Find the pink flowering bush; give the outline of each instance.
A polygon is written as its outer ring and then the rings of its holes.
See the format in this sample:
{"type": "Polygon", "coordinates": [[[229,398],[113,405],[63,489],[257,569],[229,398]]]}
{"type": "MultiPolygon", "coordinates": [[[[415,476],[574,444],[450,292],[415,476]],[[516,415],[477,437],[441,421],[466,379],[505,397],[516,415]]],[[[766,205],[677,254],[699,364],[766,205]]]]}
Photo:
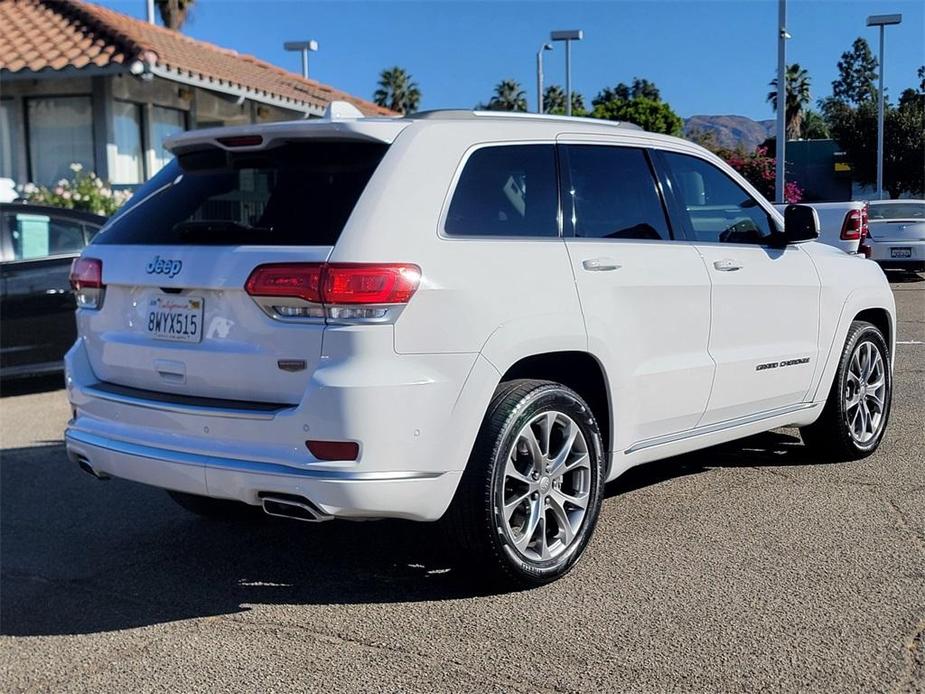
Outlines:
{"type": "Polygon", "coordinates": [[[29,183],[18,188],[21,196],[30,202],[64,208],[82,210],[109,217],[132,196],[130,191],[113,190],[93,172],[83,172],[83,167],[78,163],[73,163],[69,166],[73,174],[72,179],[61,179],[53,187],[39,186],[29,183]]]}
{"type": "MultiPolygon", "coordinates": [[[[768,156],[766,148],[758,147],[753,153],[749,154],[739,150],[720,150],[716,153],[748,181],[769,200],[774,200],[775,194],[775,176],[776,158],[768,156]]],[[[784,198],[787,203],[797,203],[802,200],[803,192],[796,182],[791,181],[785,184],[784,198]]]]}

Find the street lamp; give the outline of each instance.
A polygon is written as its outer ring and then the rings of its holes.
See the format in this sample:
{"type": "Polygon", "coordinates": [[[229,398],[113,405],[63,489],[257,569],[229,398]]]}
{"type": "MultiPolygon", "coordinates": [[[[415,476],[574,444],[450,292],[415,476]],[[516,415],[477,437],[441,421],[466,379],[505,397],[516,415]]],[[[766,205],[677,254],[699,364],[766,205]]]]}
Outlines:
{"type": "Polygon", "coordinates": [[[302,76],[307,79],[309,76],[308,57],[308,53],[318,51],[318,42],[314,40],[308,40],[304,41],[293,41],[284,43],[284,49],[288,51],[301,52],[302,76]]]}
{"type": "Polygon", "coordinates": [[[868,17],[866,22],[867,26],[879,26],[879,79],[878,112],[877,161],[877,183],[876,183],[878,199],[883,199],[883,170],[884,148],[884,106],[885,102],[884,87],[884,28],[888,25],[899,25],[902,20],[902,14],[891,14],[887,15],[873,15],[868,17]]]}
{"type": "Polygon", "coordinates": [[[565,59],[566,65],[566,115],[570,117],[572,113],[571,84],[571,42],[584,39],[582,30],[560,30],[558,31],[552,31],[550,37],[552,41],[564,41],[566,45],[566,55],[565,59]]]}
{"type": "Polygon", "coordinates": [[[541,48],[537,51],[536,58],[537,82],[537,111],[540,115],[544,113],[543,92],[543,51],[552,51],[553,47],[550,43],[544,43],[541,48]]]}

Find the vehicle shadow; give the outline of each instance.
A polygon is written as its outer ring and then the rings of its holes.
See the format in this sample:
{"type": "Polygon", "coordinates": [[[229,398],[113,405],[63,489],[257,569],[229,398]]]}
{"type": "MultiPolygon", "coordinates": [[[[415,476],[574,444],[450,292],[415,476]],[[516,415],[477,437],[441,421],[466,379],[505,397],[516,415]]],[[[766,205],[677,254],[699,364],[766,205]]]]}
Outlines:
{"type": "Polygon", "coordinates": [[[34,394],[63,389],[65,385],[63,373],[59,373],[49,375],[19,378],[15,379],[8,379],[0,381],[0,398],[4,398],[14,396],[34,394]]]}
{"type": "MultiPolygon", "coordinates": [[[[0,600],[0,633],[19,636],[94,633],[193,618],[237,614],[256,604],[354,604],[443,600],[476,596],[494,591],[491,586],[458,566],[459,558],[439,525],[396,521],[357,523],[338,521],[316,525],[268,518],[254,523],[204,521],[178,508],[161,490],[117,480],[98,482],[67,462],[62,442],[47,442],[33,447],[4,450],[0,462],[0,541],[3,549],[0,600]]],[[[714,467],[809,464],[796,437],[768,433],[737,444],[636,468],[608,487],[607,496],[617,496],[714,467]]]]}
{"type": "Polygon", "coordinates": [[[916,283],[925,281],[925,276],[921,273],[902,271],[887,271],[886,274],[887,280],[892,284],[916,283]]]}

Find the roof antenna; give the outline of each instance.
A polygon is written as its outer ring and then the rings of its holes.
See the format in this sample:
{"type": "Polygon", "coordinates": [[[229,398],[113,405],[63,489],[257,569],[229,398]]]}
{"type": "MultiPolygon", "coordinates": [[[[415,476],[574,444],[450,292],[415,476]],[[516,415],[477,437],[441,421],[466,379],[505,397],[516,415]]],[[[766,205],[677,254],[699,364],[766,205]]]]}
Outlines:
{"type": "Polygon", "coordinates": [[[156,24],[155,15],[155,5],[154,0],[147,0],[146,4],[147,12],[147,22],[151,24],[156,24]]]}

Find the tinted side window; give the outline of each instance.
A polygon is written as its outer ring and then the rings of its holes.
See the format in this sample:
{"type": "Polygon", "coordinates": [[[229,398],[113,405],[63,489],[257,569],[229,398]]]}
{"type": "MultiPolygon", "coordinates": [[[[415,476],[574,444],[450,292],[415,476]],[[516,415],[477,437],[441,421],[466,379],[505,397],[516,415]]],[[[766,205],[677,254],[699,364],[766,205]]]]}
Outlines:
{"type": "Polygon", "coordinates": [[[17,213],[7,215],[7,225],[10,230],[10,237],[13,249],[14,260],[26,260],[58,255],[79,253],[85,245],[83,227],[80,222],[38,214],[17,213]]]}
{"type": "Polygon", "coordinates": [[[555,151],[553,145],[507,145],[484,147],[474,152],[467,161],[457,184],[447,215],[445,230],[450,235],[475,236],[554,237],[558,235],[557,211],[558,199],[555,151]]]}
{"type": "Polygon", "coordinates": [[[618,239],[669,239],[668,223],[658,190],[645,154],[642,149],[592,145],[569,145],[567,149],[570,180],[570,195],[573,208],[571,212],[576,237],[618,239]]]}
{"type": "Polygon", "coordinates": [[[681,206],[686,210],[696,241],[759,244],[766,243],[774,227],[767,213],[742,187],[716,166],[696,157],[669,152],[662,152],[670,167],[673,184],[681,206]]]}

